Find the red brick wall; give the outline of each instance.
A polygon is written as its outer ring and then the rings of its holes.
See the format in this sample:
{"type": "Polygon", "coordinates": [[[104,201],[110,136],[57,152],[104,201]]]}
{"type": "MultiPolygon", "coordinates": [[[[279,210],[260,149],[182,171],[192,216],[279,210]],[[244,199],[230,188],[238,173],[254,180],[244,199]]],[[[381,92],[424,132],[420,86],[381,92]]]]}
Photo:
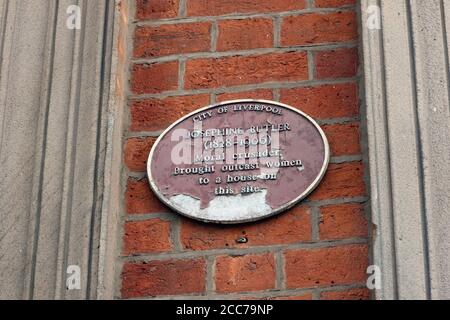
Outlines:
{"type": "Polygon", "coordinates": [[[292,299],[367,299],[370,293],[365,289],[366,271],[368,263],[368,225],[364,205],[367,200],[361,146],[361,130],[359,109],[358,32],[355,0],[347,0],[136,0],[135,17],[130,19],[135,30],[130,69],[129,125],[125,132],[124,160],[127,177],[124,183],[124,228],[120,298],[161,297],[198,297],[292,299]],[[251,224],[231,226],[210,225],[182,218],[160,204],[149,188],[145,172],[148,153],[158,134],[170,124],[187,113],[208,104],[238,98],[259,98],[277,100],[299,108],[313,116],[323,127],[329,139],[332,152],[332,161],[324,180],[312,195],[295,208],[274,218],[251,224]],[[238,243],[243,236],[248,243],[238,243]]]}

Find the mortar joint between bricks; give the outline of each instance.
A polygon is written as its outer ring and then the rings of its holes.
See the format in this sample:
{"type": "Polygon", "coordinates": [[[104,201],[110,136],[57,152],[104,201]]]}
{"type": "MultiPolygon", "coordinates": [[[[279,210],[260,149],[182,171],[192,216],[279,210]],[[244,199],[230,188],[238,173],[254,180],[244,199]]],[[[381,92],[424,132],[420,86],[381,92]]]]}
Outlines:
{"type": "Polygon", "coordinates": [[[282,250],[279,250],[275,252],[276,273],[276,289],[281,290],[285,290],[286,288],[285,266],[285,262],[283,252],[282,250]]]}
{"type": "MultiPolygon", "coordinates": [[[[331,85],[335,85],[349,83],[354,83],[358,81],[358,77],[349,77],[345,78],[332,78],[316,80],[303,80],[288,82],[269,82],[257,84],[251,84],[235,86],[201,89],[177,90],[165,91],[160,93],[144,94],[132,94],[128,96],[128,99],[134,101],[142,101],[146,99],[163,99],[172,96],[185,96],[201,94],[208,94],[213,93],[217,94],[248,91],[259,89],[273,89],[277,88],[284,89],[289,89],[312,86],[331,85]]],[[[331,118],[327,120],[331,123],[337,119],[335,118],[331,118]]],[[[336,118],[339,120],[345,118],[336,118]]],[[[353,120],[359,118],[351,118],[353,120]]]]}
{"type": "Polygon", "coordinates": [[[313,82],[316,77],[316,71],[315,56],[314,52],[310,50],[309,49],[307,53],[308,57],[308,65],[309,79],[313,82]]]}
{"type": "Polygon", "coordinates": [[[184,81],[186,68],[186,61],[184,58],[180,58],[179,61],[178,80],[178,88],[179,90],[183,90],[185,85],[184,81]]]}
{"type": "Polygon", "coordinates": [[[172,244],[175,251],[180,252],[184,250],[181,238],[181,219],[182,218],[178,217],[172,221],[171,226],[171,233],[170,235],[172,244]]]}
{"type": "Polygon", "coordinates": [[[128,174],[129,179],[142,180],[146,178],[147,176],[148,175],[144,172],[135,172],[129,171],[128,174]]]}
{"type": "Polygon", "coordinates": [[[141,214],[128,214],[125,218],[125,222],[134,222],[147,221],[157,219],[165,221],[172,222],[176,221],[177,217],[174,215],[170,213],[164,213],[160,212],[162,213],[141,214]]]}
{"type": "Polygon", "coordinates": [[[319,207],[312,206],[311,208],[310,206],[311,218],[311,233],[312,241],[315,242],[319,242],[320,240],[319,230],[320,228],[320,211],[319,207]]]}
{"type": "Polygon", "coordinates": [[[273,97],[274,101],[278,101],[279,103],[281,95],[280,90],[280,88],[274,88],[273,91],[273,97]]]}
{"type": "Polygon", "coordinates": [[[345,156],[331,157],[330,162],[330,164],[341,164],[351,162],[359,162],[363,160],[363,158],[361,154],[357,155],[349,155],[345,156]]]}
{"type": "Polygon", "coordinates": [[[309,200],[305,200],[304,204],[309,206],[312,207],[319,207],[331,205],[337,205],[351,203],[364,203],[370,199],[367,197],[362,196],[362,197],[339,198],[322,200],[315,200],[313,201],[309,200]]]}
{"type": "MultiPolygon", "coordinates": [[[[175,54],[157,57],[141,58],[132,58],[132,62],[136,65],[149,65],[168,62],[173,62],[179,60],[181,55],[185,60],[202,59],[212,59],[234,57],[261,56],[267,54],[298,52],[317,51],[329,51],[341,49],[347,49],[358,48],[358,42],[353,40],[342,42],[331,42],[314,44],[298,45],[281,47],[263,48],[240,50],[216,51],[216,47],[217,37],[211,35],[211,49],[210,51],[179,54],[175,54]]],[[[212,26],[211,32],[212,34],[214,29],[212,26]]]]}
{"type": "Polygon", "coordinates": [[[211,25],[211,49],[210,51],[214,53],[217,51],[217,45],[219,33],[218,27],[218,23],[217,21],[213,21],[211,25]]]}
{"type": "Polygon", "coordinates": [[[162,261],[175,259],[178,260],[186,260],[200,258],[206,258],[210,256],[221,256],[223,255],[235,257],[250,255],[256,255],[270,253],[274,253],[278,251],[305,249],[315,249],[332,248],[341,246],[356,245],[367,245],[368,241],[367,238],[349,238],[351,239],[339,240],[329,240],[312,243],[313,242],[308,242],[286,245],[259,246],[243,249],[225,249],[227,248],[196,251],[164,252],[160,253],[147,254],[142,254],[134,256],[122,256],[127,262],[136,263],[154,260],[162,261]]]}
{"type": "Polygon", "coordinates": [[[209,295],[214,294],[216,289],[215,284],[215,270],[216,258],[217,257],[209,255],[211,256],[207,256],[205,260],[206,260],[206,291],[207,295],[209,295]]]}
{"type": "Polygon", "coordinates": [[[312,295],[312,300],[320,300],[321,296],[321,294],[320,290],[316,288],[316,289],[313,290],[312,295]]]}
{"type": "Polygon", "coordinates": [[[187,6],[186,4],[187,0],[180,0],[179,3],[179,9],[178,18],[185,18],[186,16],[187,6]]]}
{"type": "Polygon", "coordinates": [[[212,105],[217,103],[217,95],[213,92],[211,93],[210,94],[210,104],[212,105]]]}
{"type": "Polygon", "coordinates": [[[273,19],[274,37],[274,48],[281,48],[281,27],[282,19],[279,15],[275,15],[273,19]]]}
{"type": "Polygon", "coordinates": [[[126,139],[135,138],[142,138],[151,137],[156,138],[160,136],[163,132],[164,131],[128,131],[125,133],[125,137],[126,139]]]}
{"type": "MultiPolygon", "coordinates": [[[[248,292],[235,292],[227,294],[225,293],[212,293],[211,295],[197,294],[167,295],[162,295],[155,297],[146,296],[137,298],[123,299],[126,300],[165,300],[169,299],[190,300],[208,300],[215,299],[220,300],[231,299],[236,300],[248,298],[259,298],[263,299],[268,298],[273,298],[291,296],[295,296],[311,294],[314,300],[319,300],[321,293],[338,291],[339,292],[354,289],[362,289],[366,287],[360,284],[352,284],[350,285],[341,285],[329,287],[318,288],[312,287],[307,288],[289,289],[276,291],[272,290],[274,289],[248,292]]],[[[120,299],[120,295],[116,298],[120,299]]]]}

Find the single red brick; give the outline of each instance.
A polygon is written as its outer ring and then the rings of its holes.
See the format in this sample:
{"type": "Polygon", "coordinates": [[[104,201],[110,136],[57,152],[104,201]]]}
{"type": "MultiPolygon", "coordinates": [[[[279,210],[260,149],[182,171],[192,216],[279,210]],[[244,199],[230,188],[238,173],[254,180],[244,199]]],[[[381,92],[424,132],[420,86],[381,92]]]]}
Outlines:
{"type": "Polygon", "coordinates": [[[257,223],[235,226],[208,225],[190,220],[183,219],[181,231],[181,238],[184,248],[192,250],[205,250],[219,248],[245,248],[254,246],[269,245],[288,244],[302,242],[306,242],[311,240],[311,227],[310,214],[308,208],[297,206],[287,212],[266,220],[257,223]],[[244,244],[239,244],[235,241],[243,236],[249,241],[244,244]]]}
{"type": "Polygon", "coordinates": [[[179,0],[159,0],[155,1],[151,0],[136,0],[136,17],[139,19],[154,19],[173,18],[178,15],[179,7],[179,0]]]}
{"type": "Polygon", "coordinates": [[[131,131],[159,131],[164,129],[183,116],[201,107],[209,105],[210,101],[210,95],[206,94],[200,94],[202,95],[179,96],[174,96],[161,99],[150,99],[142,101],[132,101],[130,106],[131,118],[131,131]]]}
{"type": "Polygon", "coordinates": [[[273,24],[271,19],[259,18],[252,19],[226,20],[218,22],[218,30],[217,51],[240,50],[260,48],[268,48],[273,46],[273,24]]]}
{"type": "Polygon", "coordinates": [[[216,263],[215,275],[216,291],[221,293],[236,292],[246,292],[263,290],[274,289],[275,285],[275,263],[273,255],[268,253],[261,255],[231,256],[221,256],[217,258],[216,263]]]}
{"type": "Polygon", "coordinates": [[[282,89],[280,93],[281,95],[281,101],[297,108],[317,119],[326,119],[348,117],[353,117],[358,115],[359,109],[358,88],[355,83],[349,83],[345,84],[325,85],[317,87],[304,87],[289,89],[282,89]]]}
{"type": "Polygon", "coordinates": [[[206,22],[202,23],[189,23],[161,25],[157,26],[145,26],[136,28],[135,34],[134,55],[135,58],[150,58],[175,54],[190,53],[206,51],[210,51],[211,45],[211,23],[206,22]]]}
{"type": "Polygon", "coordinates": [[[332,156],[356,155],[361,153],[360,142],[360,136],[359,123],[349,123],[351,124],[346,124],[326,125],[322,127],[328,139],[330,146],[332,156]]]}
{"type": "Polygon", "coordinates": [[[170,222],[159,219],[150,219],[152,220],[143,221],[129,222],[125,223],[124,248],[124,254],[126,255],[142,253],[161,252],[170,251],[172,247],[170,240],[170,222]]]}
{"type": "Polygon", "coordinates": [[[333,164],[329,165],[327,172],[316,190],[309,196],[309,200],[319,200],[339,198],[350,197],[365,196],[364,170],[362,162],[350,162],[352,163],[333,164]]]}
{"type": "Polygon", "coordinates": [[[204,259],[198,259],[194,260],[177,260],[155,261],[136,263],[126,263],[123,268],[122,275],[122,298],[132,298],[165,295],[191,294],[195,293],[200,294],[205,292],[206,265],[204,259]]]}
{"type": "Polygon", "coordinates": [[[361,288],[359,289],[353,289],[345,291],[333,292],[323,292],[321,295],[321,300],[369,300],[370,298],[370,291],[366,288],[361,288]]]}
{"type": "Polygon", "coordinates": [[[186,65],[185,86],[189,89],[212,88],[227,86],[232,86],[248,84],[255,84],[276,81],[289,81],[304,80],[308,79],[308,60],[306,52],[289,52],[285,53],[275,53],[263,55],[251,56],[238,56],[213,59],[199,59],[187,61],[186,65]]]}
{"type": "Polygon", "coordinates": [[[315,0],[315,7],[322,8],[328,8],[341,7],[347,5],[352,5],[356,4],[356,0],[315,0]]]}
{"type": "Polygon", "coordinates": [[[338,12],[336,13],[317,13],[305,14],[297,16],[289,16],[284,19],[281,26],[281,42],[282,46],[288,46],[303,45],[325,43],[350,41],[358,38],[356,12],[338,12]]]}
{"type": "Polygon", "coordinates": [[[224,15],[234,13],[257,13],[280,12],[304,9],[306,5],[304,0],[247,0],[243,1],[229,0],[189,0],[187,4],[187,12],[189,16],[211,16],[224,15]]]}
{"type": "Polygon", "coordinates": [[[338,49],[329,51],[325,51],[317,52],[315,55],[316,75],[317,79],[333,78],[350,77],[356,76],[358,69],[358,48],[345,48],[343,49],[338,49]]]}
{"type": "Polygon", "coordinates": [[[273,94],[272,90],[268,89],[258,89],[253,91],[235,92],[225,93],[219,94],[216,98],[218,102],[241,99],[255,99],[272,100],[273,98],[273,94]]]}
{"type": "Polygon", "coordinates": [[[126,141],[124,152],[124,161],[127,167],[132,171],[141,172],[146,170],[146,166],[150,151],[152,147],[156,140],[156,138],[152,137],[147,137],[145,138],[131,138],[126,141]]]}
{"type": "Polygon", "coordinates": [[[344,204],[342,205],[334,205],[321,208],[321,217],[319,227],[320,239],[325,240],[331,240],[351,238],[356,237],[360,237],[364,238],[368,236],[368,224],[364,214],[364,207],[360,204],[344,204]]]}
{"type": "Polygon", "coordinates": [[[148,94],[157,93],[170,90],[174,90],[178,88],[178,61],[172,61],[172,62],[149,64],[135,64],[132,69],[131,90],[136,94],[148,94]]]}
{"type": "Polygon", "coordinates": [[[163,205],[161,201],[156,197],[150,189],[149,183],[147,179],[138,180],[130,178],[127,183],[127,188],[125,196],[126,210],[128,214],[145,214],[165,212],[170,212],[168,208],[163,205]]]}
{"type": "Polygon", "coordinates": [[[361,283],[365,282],[366,278],[366,269],[368,265],[368,249],[366,245],[349,245],[337,247],[316,249],[310,249],[290,250],[285,253],[285,262],[286,282],[287,288],[304,288],[361,283]]]}

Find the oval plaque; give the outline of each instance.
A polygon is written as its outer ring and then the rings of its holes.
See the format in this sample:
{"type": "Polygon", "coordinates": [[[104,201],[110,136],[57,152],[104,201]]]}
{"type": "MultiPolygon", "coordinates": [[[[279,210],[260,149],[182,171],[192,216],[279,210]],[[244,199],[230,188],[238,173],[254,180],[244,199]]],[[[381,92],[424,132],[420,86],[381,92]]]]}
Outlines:
{"type": "Polygon", "coordinates": [[[219,223],[240,223],[253,221],[271,216],[290,208],[311,193],[323,178],[329,162],[329,147],[327,139],[320,127],[314,120],[302,112],[290,106],[270,101],[258,100],[239,100],[226,102],[200,109],[180,119],[161,134],[150,152],[148,164],[148,174],[151,187],[160,200],[178,213],[201,221],[219,223]]]}

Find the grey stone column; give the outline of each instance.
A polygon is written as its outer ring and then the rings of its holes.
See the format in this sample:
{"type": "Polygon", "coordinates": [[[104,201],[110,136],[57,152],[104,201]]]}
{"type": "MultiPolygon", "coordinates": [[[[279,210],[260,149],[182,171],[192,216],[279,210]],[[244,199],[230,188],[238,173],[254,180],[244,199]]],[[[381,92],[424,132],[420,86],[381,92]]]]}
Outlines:
{"type": "Polygon", "coordinates": [[[365,85],[369,146],[372,212],[375,235],[373,248],[374,262],[382,270],[382,287],[376,294],[378,299],[450,299],[450,149],[449,54],[450,0],[392,0],[388,1],[362,0],[361,4],[362,14],[362,33],[364,53],[365,85]],[[378,18],[380,30],[376,28],[378,18]]]}
{"type": "Polygon", "coordinates": [[[110,90],[115,85],[110,80],[114,72],[114,35],[117,28],[113,18],[117,15],[114,1],[106,0],[93,1],[83,0],[0,0],[0,259],[0,299],[88,299],[112,297],[111,268],[105,260],[114,251],[115,237],[114,231],[115,217],[114,209],[110,210],[112,175],[112,139],[116,125],[114,121],[115,103],[110,90]],[[73,264],[81,268],[81,290],[66,290],[67,268],[73,264]],[[81,10],[81,30],[71,30],[66,25],[69,15],[67,10],[70,5],[78,5],[81,10]]]}

